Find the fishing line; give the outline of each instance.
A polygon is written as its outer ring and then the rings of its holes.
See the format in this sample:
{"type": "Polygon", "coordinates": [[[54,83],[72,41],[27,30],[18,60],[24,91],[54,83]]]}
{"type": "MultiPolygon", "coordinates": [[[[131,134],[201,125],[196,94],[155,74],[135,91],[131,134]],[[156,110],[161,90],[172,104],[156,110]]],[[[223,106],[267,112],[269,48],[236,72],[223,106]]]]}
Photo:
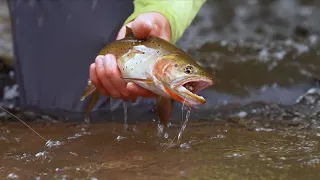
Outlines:
{"type": "Polygon", "coordinates": [[[48,140],[42,136],[32,128],[26,123],[18,117],[7,110],[1,106],[0,107],[1,109],[11,115],[17,119],[22,123],[25,125],[36,134],[40,137],[47,142],[48,142],[48,140]]]}

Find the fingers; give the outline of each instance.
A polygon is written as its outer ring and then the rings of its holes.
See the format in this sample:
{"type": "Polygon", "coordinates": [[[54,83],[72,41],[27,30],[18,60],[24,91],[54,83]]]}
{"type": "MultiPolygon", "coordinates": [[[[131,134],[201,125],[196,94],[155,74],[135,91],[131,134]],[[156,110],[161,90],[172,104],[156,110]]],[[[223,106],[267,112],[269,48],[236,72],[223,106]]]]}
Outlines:
{"type": "Polygon", "coordinates": [[[148,12],[150,13],[144,13],[138,16],[132,23],[132,29],[135,36],[142,39],[146,38],[150,35],[164,39],[169,41],[171,38],[171,30],[170,25],[167,19],[160,13],[152,12],[148,12]]]}
{"type": "Polygon", "coordinates": [[[141,87],[136,84],[131,82],[127,83],[121,78],[121,73],[118,68],[115,56],[111,55],[102,56],[100,55],[96,57],[95,63],[91,64],[90,69],[90,78],[93,84],[100,92],[102,94],[106,96],[110,96],[116,98],[120,98],[125,100],[138,98],[138,96],[150,98],[148,97],[156,97],[156,95],[150,91],[141,87]]]}
{"type": "Polygon", "coordinates": [[[114,97],[115,98],[119,98],[120,96],[120,94],[117,89],[115,89],[110,81],[109,74],[109,73],[105,67],[106,66],[107,66],[109,59],[103,56],[98,56],[96,59],[95,64],[96,62],[96,69],[97,75],[102,83],[104,87],[103,88],[109,92],[110,96],[114,97]]]}
{"type": "Polygon", "coordinates": [[[115,98],[121,98],[125,100],[129,99],[130,94],[128,90],[127,89],[127,83],[122,79],[121,78],[121,74],[118,68],[115,56],[109,54],[105,56],[98,55],[96,59],[94,65],[93,63],[90,67],[90,78],[92,82],[95,86],[101,93],[102,94],[106,96],[111,96],[115,98]]]}
{"type": "Polygon", "coordinates": [[[125,37],[126,31],[126,26],[131,27],[129,28],[133,28],[130,26],[132,26],[132,22],[129,23],[124,26],[123,25],[119,32],[117,36],[116,40],[123,39],[125,37]]]}
{"type": "Polygon", "coordinates": [[[151,32],[153,27],[152,20],[145,16],[138,16],[134,22],[132,24],[132,30],[136,38],[140,39],[144,39],[148,37],[149,36],[151,32]]]}
{"type": "Polygon", "coordinates": [[[120,39],[124,38],[126,33],[126,26],[130,27],[137,39],[144,39],[148,37],[150,35],[158,37],[169,41],[171,38],[171,28],[169,23],[165,16],[159,13],[154,12],[150,12],[148,13],[143,13],[136,18],[131,22],[128,23],[120,29],[119,34],[118,32],[117,40],[120,39]]]}
{"type": "Polygon", "coordinates": [[[127,26],[132,29],[133,33],[137,39],[144,39],[148,37],[152,31],[152,24],[153,19],[152,16],[147,15],[139,15],[134,21],[130,22],[121,28],[117,36],[117,40],[120,39],[124,38],[126,33],[126,26],[127,26]]]}
{"type": "MultiPolygon", "coordinates": [[[[115,56],[113,55],[106,55],[106,58],[107,60],[104,65],[105,69],[105,73],[107,78],[109,78],[110,82],[112,85],[118,92],[123,99],[128,99],[129,97],[129,92],[127,89],[127,83],[122,79],[121,78],[121,74],[118,68],[115,56]]],[[[117,96],[112,96],[115,97],[117,96]]]]}
{"type": "Polygon", "coordinates": [[[92,83],[100,92],[102,94],[106,96],[109,96],[109,93],[107,89],[105,89],[97,74],[96,69],[96,64],[94,63],[90,65],[89,72],[90,79],[92,83]]]}
{"type": "MultiPolygon", "coordinates": [[[[107,96],[111,96],[115,98],[120,98],[124,99],[135,98],[139,96],[146,97],[155,97],[155,94],[133,83],[127,83],[119,77],[121,77],[120,71],[118,68],[116,58],[112,55],[108,55],[106,56],[98,56],[94,64],[90,66],[90,78],[92,82],[102,94],[107,96]]],[[[121,28],[117,36],[117,40],[124,38],[126,33],[126,26],[131,28],[136,38],[141,39],[145,39],[150,35],[162,38],[162,39],[169,40],[171,39],[171,32],[170,25],[167,19],[160,13],[151,12],[149,13],[143,13],[133,20],[121,28]]]]}

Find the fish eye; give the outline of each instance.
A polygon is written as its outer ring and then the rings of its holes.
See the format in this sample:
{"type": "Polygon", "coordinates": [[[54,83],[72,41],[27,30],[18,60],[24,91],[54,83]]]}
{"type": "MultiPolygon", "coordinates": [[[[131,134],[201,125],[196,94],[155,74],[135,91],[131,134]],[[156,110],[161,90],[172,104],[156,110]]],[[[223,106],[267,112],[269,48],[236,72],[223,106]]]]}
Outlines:
{"type": "Polygon", "coordinates": [[[193,67],[191,66],[187,66],[185,69],[185,73],[188,74],[192,74],[193,72],[193,67]]]}

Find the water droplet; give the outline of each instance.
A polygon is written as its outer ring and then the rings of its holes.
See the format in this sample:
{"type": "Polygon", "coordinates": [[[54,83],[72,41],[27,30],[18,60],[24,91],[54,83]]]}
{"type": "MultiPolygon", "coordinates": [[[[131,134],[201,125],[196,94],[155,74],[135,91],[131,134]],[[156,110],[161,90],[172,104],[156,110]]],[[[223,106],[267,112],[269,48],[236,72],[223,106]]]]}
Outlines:
{"type": "Polygon", "coordinates": [[[45,151],[43,152],[39,152],[34,156],[37,157],[45,156],[46,152],[45,151]]]}
{"type": "Polygon", "coordinates": [[[168,138],[169,137],[168,133],[165,133],[164,136],[164,138],[168,138]]]}
{"type": "Polygon", "coordinates": [[[247,116],[247,113],[243,111],[242,111],[238,113],[238,117],[243,118],[247,116]]]}
{"type": "Polygon", "coordinates": [[[180,148],[183,148],[188,149],[192,147],[188,144],[186,143],[185,143],[184,143],[180,145],[180,148]]]}
{"type": "Polygon", "coordinates": [[[63,142],[58,141],[54,141],[48,140],[50,141],[47,141],[45,145],[50,148],[54,146],[56,147],[64,144],[63,143],[63,142]]]}
{"type": "Polygon", "coordinates": [[[18,178],[18,175],[14,174],[15,173],[10,173],[8,176],[8,178],[18,178]]]}
{"type": "Polygon", "coordinates": [[[125,139],[128,137],[124,137],[119,135],[120,136],[117,136],[116,140],[121,141],[119,140],[125,139]]]}
{"type": "Polygon", "coordinates": [[[219,134],[215,136],[210,138],[211,139],[225,138],[225,135],[219,134]]]}

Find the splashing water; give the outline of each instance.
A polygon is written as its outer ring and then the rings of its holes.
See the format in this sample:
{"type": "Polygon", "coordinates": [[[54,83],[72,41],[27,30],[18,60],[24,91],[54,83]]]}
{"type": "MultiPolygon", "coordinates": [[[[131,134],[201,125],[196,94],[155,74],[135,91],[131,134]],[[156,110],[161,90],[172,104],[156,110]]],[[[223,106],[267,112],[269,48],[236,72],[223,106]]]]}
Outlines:
{"type": "Polygon", "coordinates": [[[181,110],[182,110],[182,121],[183,123],[184,115],[184,110],[186,98],[184,98],[184,99],[181,110]]]}
{"type": "Polygon", "coordinates": [[[157,129],[157,135],[158,137],[162,136],[162,135],[164,132],[164,125],[159,123],[157,129]]]}
{"type": "MultiPolygon", "coordinates": [[[[179,144],[181,140],[182,134],[184,131],[188,123],[190,117],[191,111],[191,107],[189,107],[184,121],[183,120],[183,125],[182,125],[180,130],[178,134],[177,142],[175,144],[174,142],[177,136],[176,135],[173,139],[163,151],[164,152],[169,148],[173,147],[179,144]]],[[[184,107],[184,102],[183,105],[184,107]]],[[[164,137],[167,138],[169,137],[164,137]]],[[[183,111],[183,108],[182,109],[183,111]]]]}
{"type": "Polygon", "coordinates": [[[114,98],[110,97],[110,111],[113,111],[114,102],[114,98]]]}
{"type": "Polygon", "coordinates": [[[126,131],[128,127],[127,120],[128,117],[127,112],[127,102],[125,101],[123,101],[124,116],[124,127],[126,131]]]}
{"type": "Polygon", "coordinates": [[[182,135],[182,134],[186,127],[190,117],[191,112],[191,108],[189,106],[187,113],[183,124],[179,132],[177,141],[180,142],[182,135]]]}

